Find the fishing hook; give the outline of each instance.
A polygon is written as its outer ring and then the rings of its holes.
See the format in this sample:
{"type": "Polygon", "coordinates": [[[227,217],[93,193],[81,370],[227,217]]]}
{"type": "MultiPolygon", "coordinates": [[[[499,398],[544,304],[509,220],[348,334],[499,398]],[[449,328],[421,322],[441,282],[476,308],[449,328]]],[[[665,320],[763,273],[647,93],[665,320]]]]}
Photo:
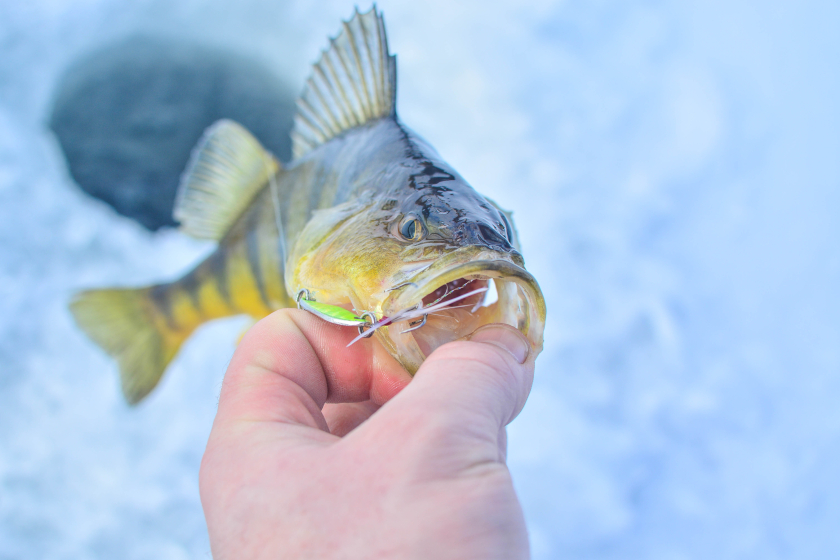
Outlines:
{"type": "Polygon", "coordinates": [[[400,334],[404,334],[418,329],[424,326],[427,321],[428,315],[424,314],[421,320],[413,322],[409,322],[409,329],[400,332],[400,334]]]}
{"type": "Polygon", "coordinates": [[[301,305],[300,302],[302,298],[307,300],[311,300],[311,295],[308,289],[303,288],[297,292],[296,299],[295,299],[298,309],[301,309],[301,305]]]}
{"type": "Polygon", "coordinates": [[[417,284],[413,282],[407,281],[409,282],[404,282],[398,285],[385,290],[386,292],[390,292],[409,285],[413,286],[416,288],[418,288],[417,284]]]}

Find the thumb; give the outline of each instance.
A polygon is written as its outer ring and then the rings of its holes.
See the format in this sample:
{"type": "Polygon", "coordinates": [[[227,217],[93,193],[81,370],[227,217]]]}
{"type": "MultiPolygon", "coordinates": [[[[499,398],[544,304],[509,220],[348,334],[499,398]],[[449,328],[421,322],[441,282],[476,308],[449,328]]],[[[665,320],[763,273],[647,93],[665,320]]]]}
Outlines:
{"type": "Polygon", "coordinates": [[[407,387],[383,407],[366,423],[382,442],[383,431],[403,442],[408,438],[434,446],[439,445],[442,439],[451,444],[457,440],[463,445],[486,443],[487,459],[498,461],[505,426],[521,411],[532,385],[534,365],[528,340],[515,328],[500,323],[482,327],[470,336],[469,340],[452,342],[439,347],[427,358],[407,387]]]}

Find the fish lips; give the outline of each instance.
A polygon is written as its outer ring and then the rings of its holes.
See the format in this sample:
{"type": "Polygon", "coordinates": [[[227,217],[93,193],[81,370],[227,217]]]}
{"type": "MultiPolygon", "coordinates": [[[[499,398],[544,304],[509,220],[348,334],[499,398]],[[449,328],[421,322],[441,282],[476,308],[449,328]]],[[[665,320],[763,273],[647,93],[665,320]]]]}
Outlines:
{"type": "MultiPolygon", "coordinates": [[[[481,258],[463,263],[463,254],[437,261],[408,281],[391,290],[381,306],[383,316],[392,316],[401,311],[422,303],[423,298],[442,286],[462,278],[496,279],[500,305],[506,307],[499,310],[499,321],[516,327],[529,339],[533,356],[541,351],[546,313],[545,300],[538,283],[534,277],[522,267],[508,260],[481,258]]],[[[383,342],[412,375],[426,357],[417,347],[401,338],[399,330],[390,333],[388,329],[380,334],[383,342]]],[[[479,257],[489,256],[483,250],[479,257]]]]}

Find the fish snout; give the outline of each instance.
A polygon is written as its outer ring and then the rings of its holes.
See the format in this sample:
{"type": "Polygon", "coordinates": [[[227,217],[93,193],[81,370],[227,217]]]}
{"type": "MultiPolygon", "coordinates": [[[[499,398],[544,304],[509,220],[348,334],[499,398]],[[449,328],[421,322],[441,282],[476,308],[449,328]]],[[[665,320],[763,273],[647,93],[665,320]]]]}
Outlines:
{"type": "Polygon", "coordinates": [[[482,222],[476,222],[467,225],[464,229],[464,233],[463,244],[482,246],[495,250],[516,255],[520,254],[513,246],[510,240],[490,225],[482,222]]]}

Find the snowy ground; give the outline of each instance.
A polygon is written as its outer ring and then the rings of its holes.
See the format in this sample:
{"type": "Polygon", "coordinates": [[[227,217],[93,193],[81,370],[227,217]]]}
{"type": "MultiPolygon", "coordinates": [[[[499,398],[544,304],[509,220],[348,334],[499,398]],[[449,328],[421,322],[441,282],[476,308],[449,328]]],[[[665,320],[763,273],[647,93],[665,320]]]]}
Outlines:
{"type": "MultiPolygon", "coordinates": [[[[546,342],[530,403],[510,428],[510,464],[526,512],[535,557],[592,559],[829,558],[840,555],[840,149],[840,11],[836,3],[654,0],[629,3],[585,2],[382,2],[392,49],[399,56],[399,113],[477,188],[515,211],[528,267],[542,282],[550,308],[546,342]]],[[[160,389],[141,408],[127,409],[119,394],[114,366],[74,328],[65,303],[78,286],[145,283],[180,273],[208,249],[171,231],[153,235],[73,187],[55,141],[46,127],[51,93],[65,66],[82,53],[139,30],[186,37],[257,57],[294,84],[301,84],[318,51],[354,6],[349,2],[198,1],[10,0],[0,3],[0,520],[0,559],[209,558],[196,477],[223,372],[244,322],[235,320],[204,327],[185,347],[160,389]]]]}

